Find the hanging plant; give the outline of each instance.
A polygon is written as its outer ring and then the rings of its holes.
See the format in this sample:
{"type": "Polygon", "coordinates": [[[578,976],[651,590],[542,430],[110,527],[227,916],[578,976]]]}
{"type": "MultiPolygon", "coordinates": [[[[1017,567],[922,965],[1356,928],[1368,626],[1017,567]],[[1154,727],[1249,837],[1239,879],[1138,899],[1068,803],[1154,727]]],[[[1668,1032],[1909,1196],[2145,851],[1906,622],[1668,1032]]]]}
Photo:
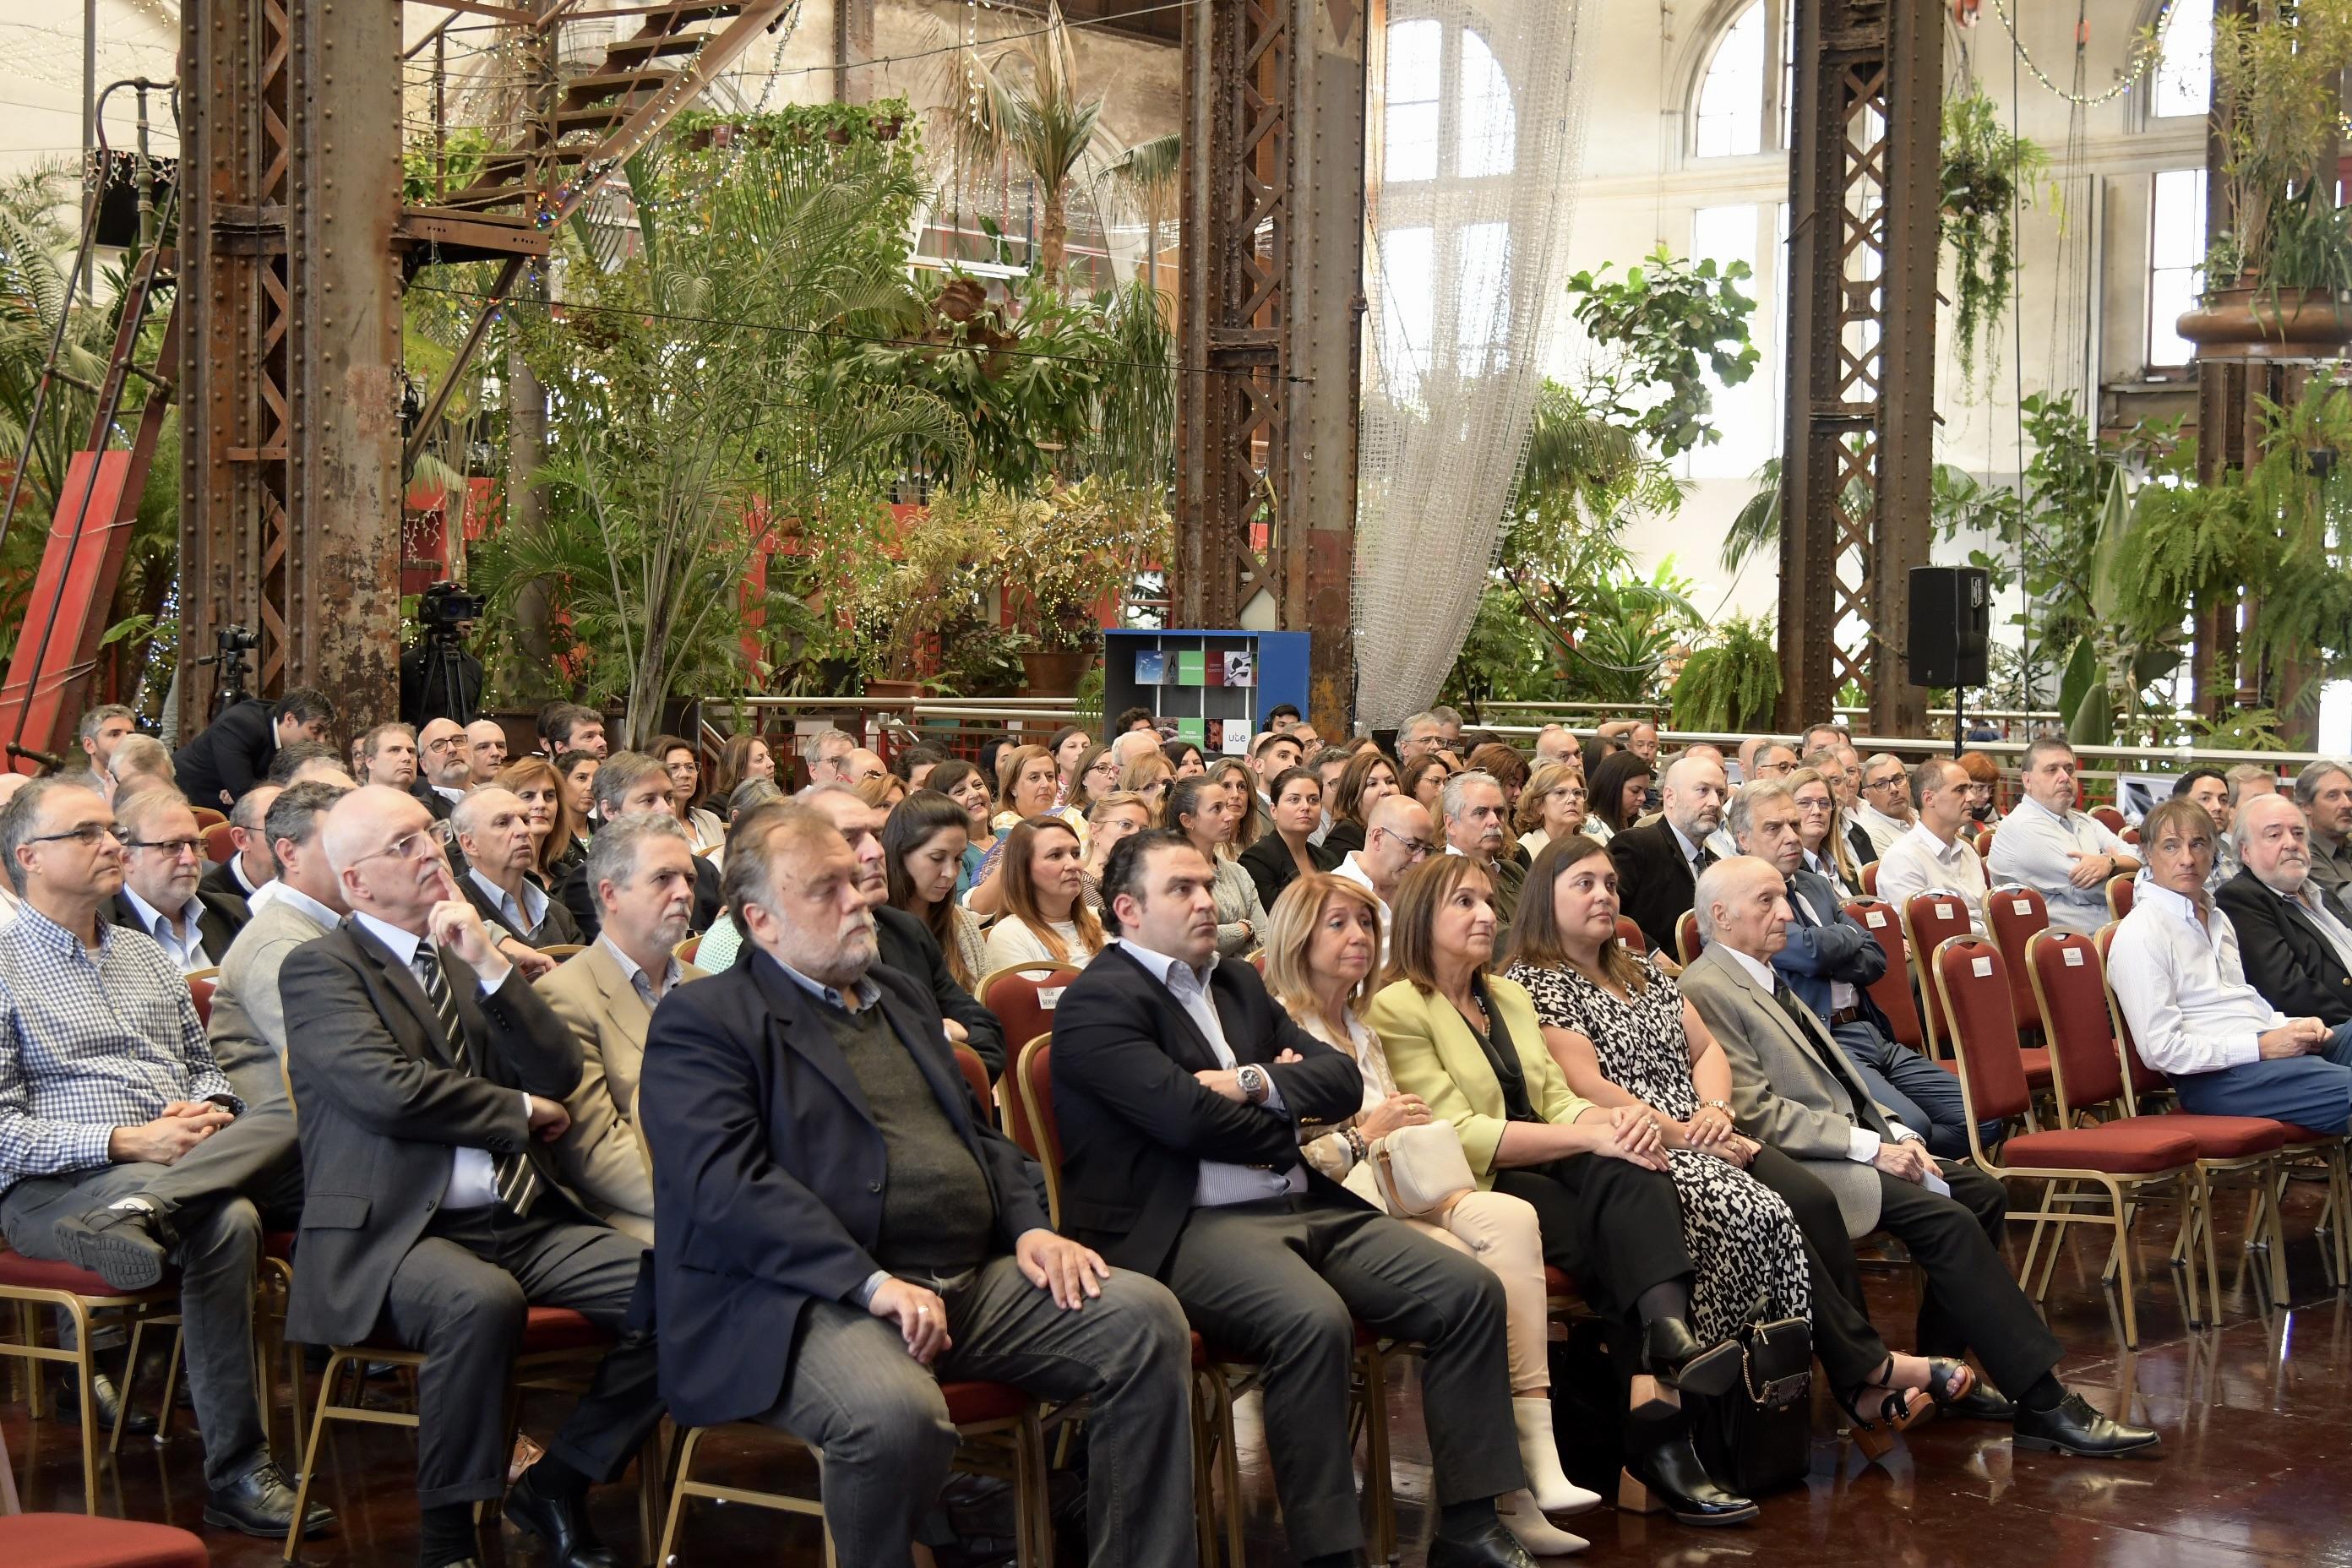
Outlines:
{"type": "Polygon", "coordinates": [[[1956,282],[1955,349],[1964,377],[1974,378],[1980,344],[1991,346],[2011,294],[2017,268],[2015,218],[2021,206],[2031,204],[2032,186],[2048,170],[2047,154],[2032,141],[2013,135],[2000,124],[1997,106],[1979,87],[1964,97],[1946,100],[1942,109],[1940,199],[1941,240],[1953,255],[1956,282]]]}

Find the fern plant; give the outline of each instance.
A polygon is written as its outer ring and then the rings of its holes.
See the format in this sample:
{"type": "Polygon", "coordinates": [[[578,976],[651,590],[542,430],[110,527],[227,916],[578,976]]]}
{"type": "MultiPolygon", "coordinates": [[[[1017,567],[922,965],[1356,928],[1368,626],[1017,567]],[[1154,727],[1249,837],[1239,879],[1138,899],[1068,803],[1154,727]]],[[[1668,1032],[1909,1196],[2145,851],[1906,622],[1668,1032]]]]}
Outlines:
{"type": "Polygon", "coordinates": [[[1720,625],[1711,641],[1691,652],[1669,694],[1676,730],[1707,732],[1759,731],[1768,727],[1782,687],[1779,653],[1770,617],[1735,616],[1720,625]]]}
{"type": "Polygon", "coordinates": [[[1953,343],[1963,377],[1974,379],[1980,344],[1997,344],[1996,332],[2011,293],[2017,267],[2015,217],[2021,207],[2031,205],[2032,188],[2048,168],[2048,156],[2033,142],[2012,134],[2001,125],[1996,104],[1977,85],[1967,96],[1948,100],[1942,106],[1940,197],[1942,243],[1953,256],[1956,289],[1953,343]]]}

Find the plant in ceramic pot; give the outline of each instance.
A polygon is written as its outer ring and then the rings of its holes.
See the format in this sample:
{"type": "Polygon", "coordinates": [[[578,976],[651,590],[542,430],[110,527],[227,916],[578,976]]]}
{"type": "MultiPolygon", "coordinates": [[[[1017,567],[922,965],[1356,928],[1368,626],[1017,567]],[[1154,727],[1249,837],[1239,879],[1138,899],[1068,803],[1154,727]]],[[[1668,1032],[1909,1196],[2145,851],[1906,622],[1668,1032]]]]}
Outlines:
{"type": "Polygon", "coordinates": [[[1115,614],[1139,572],[1168,559],[1172,548],[1172,523],[1160,492],[1089,478],[1072,483],[1055,483],[1024,499],[985,489],[961,503],[993,520],[999,552],[995,564],[1005,590],[1008,619],[1036,639],[1034,647],[1023,652],[1034,692],[1070,694],[1098,648],[1105,605],[1115,614]]]}

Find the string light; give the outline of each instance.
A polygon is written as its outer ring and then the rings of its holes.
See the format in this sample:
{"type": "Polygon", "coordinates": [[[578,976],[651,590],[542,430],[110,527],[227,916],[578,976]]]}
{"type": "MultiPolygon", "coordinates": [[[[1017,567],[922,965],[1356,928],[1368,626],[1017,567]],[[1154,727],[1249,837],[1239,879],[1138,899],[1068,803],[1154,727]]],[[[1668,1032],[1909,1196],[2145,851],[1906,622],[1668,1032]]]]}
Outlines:
{"type": "Polygon", "coordinates": [[[2095,107],[2113,100],[2130,91],[2160,55],[2160,47],[2156,42],[2171,8],[2172,0],[2165,0],[2146,39],[2135,47],[2122,79],[2113,88],[2096,95],[2079,95],[2057,85],[2033,59],[2021,40],[2003,0],[1993,0],[1994,8],[2010,37],[2017,56],[2039,84],[2055,95],[2079,107],[2095,107]]]}

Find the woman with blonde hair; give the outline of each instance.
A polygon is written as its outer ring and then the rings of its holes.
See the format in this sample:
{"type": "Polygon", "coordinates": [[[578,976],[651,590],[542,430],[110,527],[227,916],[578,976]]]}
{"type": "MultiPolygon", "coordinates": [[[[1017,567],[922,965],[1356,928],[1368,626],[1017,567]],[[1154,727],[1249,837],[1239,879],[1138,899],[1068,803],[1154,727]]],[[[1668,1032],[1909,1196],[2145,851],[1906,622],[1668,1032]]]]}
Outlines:
{"type": "Polygon", "coordinates": [[[1087,810],[1089,837],[1081,878],[1083,900],[1088,909],[1099,911],[1102,906],[1099,895],[1100,879],[1112,848],[1122,839],[1156,826],[1154,805],[1142,795],[1123,791],[1112,791],[1092,800],[1087,810]]]}
{"type": "Polygon", "coordinates": [[[1106,939],[1099,921],[1081,898],[1084,849],[1074,828],[1059,816],[1042,816],[1013,825],[1003,840],[998,879],[1005,910],[988,930],[986,951],[990,971],[1023,963],[1055,963],[1083,967],[1101,950],[1106,939]]]}
{"type": "Polygon", "coordinates": [[[1100,795],[1112,793],[1118,788],[1122,772],[1120,764],[1109,747],[1103,745],[1093,745],[1078,759],[1064,804],[1065,811],[1075,811],[1083,818],[1089,816],[1091,803],[1100,795]]]}
{"type": "Polygon", "coordinates": [[[896,774],[887,773],[866,779],[852,787],[863,803],[875,809],[889,812],[908,796],[908,787],[905,781],[896,774]]]}
{"type": "Polygon", "coordinates": [[[541,882],[551,889],[577,859],[585,859],[561,778],[553,763],[542,757],[528,754],[510,763],[494,777],[493,786],[514,793],[524,803],[534,840],[534,865],[541,882]]]}
{"type": "Polygon", "coordinates": [[[1376,1177],[1387,1137],[1401,1129],[1432,1126],[1431,1108],[1418,1096],[1399,1091],[1378,1037],[1355,1013],[1368,996],[1381,939],[1379,903],[1369,888],[1321,870],[1300,877],[1285,889],[1267,918],[1265,973],[1268,991],[1303,1029],[1355,1060],[1364,1082],[1360,1110],[1346,1121],[1317,1129],[1301,1152],[1315,1169],[1433,1239],[1475,1257],[1501,1279],[1507,1305],[1507,1344],[1514,1413],[1528,1488],[1497,1500],[1499,1516],[1528,1552],[1549,1556],[1582,1550],[1587,1542],[1549,1524],[1544,1513],[1582,1511],[1601,1500],[1570,1481],[1560,1468],[1551,1421],[1544,1264],[1535,1210],[1523,1200],[1472,1186],[1421,1214],[1399,1214],[1376,1177]]]}
{"type": "Polygon", "coordinates": [[[1134,795],[1142,800],[1150,813],[1152,826],[1167,826],[1163,820],[1163,807],[1177,773],[1166,757],[1160,752],[1148,752],[1129,763],[1118,777],[1116,793],[1134,795]]]}
{"type": "Polygon", "coordinates": [[[1228,858],[1235,858],[1272,828],[1269,815],[1259,796],[1257,777],[1246,763],[1237,757],[1224,757],[1211,767],[1206,776],[1211,782],[1223,785],[1233,794],[1237,809],[1232,838],[1224,853],[1228,858]]]}
{"type": "Polygon", "coordinates": [[[1039,744],[1003,746],[996,759],[998,811],[989,826],[993,836],[973,874],[966,901],[974,913],[985,919],[996,915],[1006,907],[998,874],[1009,834],[1018,824],[1051,815],[1066,823],[1083,847],[1086,830],[1082,815],[1056,806],[1063,781],[1053,752],[1039,744]]]}
{"type": "Polygon", "coordinates": [[[1800,767],[1784,777],[1799,813],[1798,830],[1807,867],[1830,879],[1841,900],[1854,899],[1863,891],[1860,872],[1840,823],[1836,787],[1815,767],[1800,767]]]}

